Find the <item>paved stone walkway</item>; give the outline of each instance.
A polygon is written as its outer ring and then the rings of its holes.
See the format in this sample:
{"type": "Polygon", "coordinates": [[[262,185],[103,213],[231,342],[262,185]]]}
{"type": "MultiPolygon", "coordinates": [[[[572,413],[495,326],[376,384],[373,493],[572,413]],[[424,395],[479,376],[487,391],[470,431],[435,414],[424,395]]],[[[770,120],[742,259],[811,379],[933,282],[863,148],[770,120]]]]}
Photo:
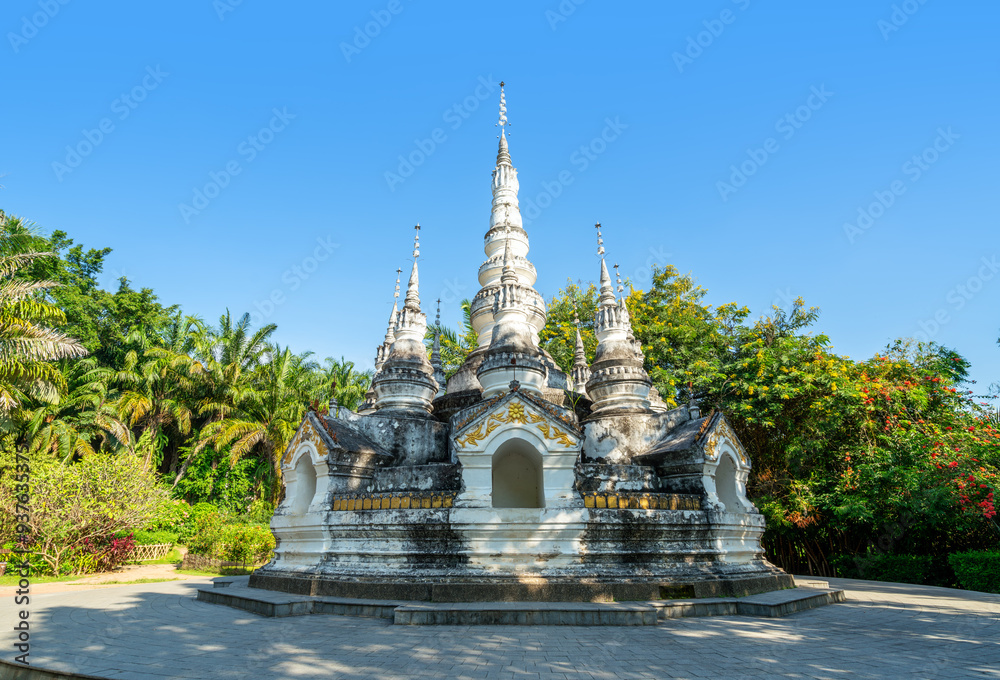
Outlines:
{"type": "MultiPolygon", "coordinates": [[[[1000,596],[918,586],[831,579],[831,586],[847,588],[850,601],[777,619],[722,617],[670,620],[658,626],[626,628],[393,626],[382,620],[322,616],[269,619],[193,600],[197,580],[146,584],[86,591],[43,594],[32,598],[31,664],[112,678],[269,679],[347,678],[358,679],[467,678],[471,680],[611,680],[637,678],[941,678],[1000,678],[1000,596]]],[[[0,616],[3,658],[12,659],[10,635],[16,609],[6,597],[0,616]]]]}

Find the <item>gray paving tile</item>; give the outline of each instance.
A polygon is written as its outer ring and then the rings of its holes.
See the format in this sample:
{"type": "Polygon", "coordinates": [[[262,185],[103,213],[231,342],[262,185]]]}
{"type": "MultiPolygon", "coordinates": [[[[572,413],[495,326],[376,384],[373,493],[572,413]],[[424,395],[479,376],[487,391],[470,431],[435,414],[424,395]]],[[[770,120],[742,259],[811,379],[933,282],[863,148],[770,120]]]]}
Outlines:
{"type": "MultiPolygon", "coordinates": [[[[850,601],[777,619],[730,617],[670,620],[657,626],[623,628],[459,626],[397,628],[381,620],[326,616],[266,619],[228,608],[194,601],[191,584],[172,582],[51,594],[34,597],[32,651],[35,664],[117,678],[176,678],[185,680],[345,678],[471,678],[491,680],[632,680],[638,678],[828,678],[838,680],[864,678],[1000,678],[1000,596],[922,587],[831,579],[831,586],[847,588],[850,601]]],[[[10,630],[12,608],[0,608],[0,630],[10,630]]]]}

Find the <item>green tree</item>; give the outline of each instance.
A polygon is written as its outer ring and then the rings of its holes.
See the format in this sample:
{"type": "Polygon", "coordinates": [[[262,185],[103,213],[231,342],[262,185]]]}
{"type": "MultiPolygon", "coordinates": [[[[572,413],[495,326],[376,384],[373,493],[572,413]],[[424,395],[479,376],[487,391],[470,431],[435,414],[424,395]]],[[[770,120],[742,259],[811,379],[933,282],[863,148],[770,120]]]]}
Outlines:
{"type": "Polygon", "coordinates": [[[64,369],[68,387],[67,394],[57,404],[43,404],[27,413],[25,433],[32,452],[47,451],[65,463],[76,457],[92,455],[97,451],[107,448],[111,450],[132,446],[131,432],[121,418],[110,394],[110,385],[114,375],[110,369],[99,366],[95,357],[89,357],[67,364],[64,369]]]}
{"type": "Polygon", "coordinates": [[[41,298],[45,292],[56,286],[56,282],[28,276],[26,271],[30,265],[53,255],[31,250],[33,233],[19,218],[9,218],[4,215],[0,227],[0,420],[9,421],[28,399],[54,404],[65,387],[64,377],[52,360],[83,356],[87,351],[78,341],[52,328],[66,322],[63,310],[41,298]]]}
{"type": "Polygon", "coordinates": [[[355,411],[364,402],[364,398],[371,385],[373,371],[357,371],[354,362],[349,361],[342,357],[338,360],[327,357],[322,368],[313,368],[314,383],[309,395],[312,400],[322,404],[328,403],[332,395],[339,405],[355,411]]]}
{"type": "Polygon", "coordinates": [[[447,377],[451,377],[464,363],[469,354],[478,346],[478,336],[471,324],[471,302],[467,299],[463,299],[460,304],[463,315],[463,323],[459,329],[452,329],[442,325],[429,325],[426,339],[428,346],[428,354],[436,333],[440,331],[441,335],[441,353],[442,365],[447,377]]]}
{"type": "Polygon", "coordinates": [[[257,371],[253,385],[239,391],[238,397],[227,410],[227,415],[206,425],[200,436],[215,449],[229,451],[231,464],[254,453],[258,461],[257,476],[269,501],[276,501],[280,495],[281,487],[280,457],[297,429],[306,410],[305,396],[309,393],[311,378],[291,351],[274,346],[269,350],[267,359],[257,371]]]}

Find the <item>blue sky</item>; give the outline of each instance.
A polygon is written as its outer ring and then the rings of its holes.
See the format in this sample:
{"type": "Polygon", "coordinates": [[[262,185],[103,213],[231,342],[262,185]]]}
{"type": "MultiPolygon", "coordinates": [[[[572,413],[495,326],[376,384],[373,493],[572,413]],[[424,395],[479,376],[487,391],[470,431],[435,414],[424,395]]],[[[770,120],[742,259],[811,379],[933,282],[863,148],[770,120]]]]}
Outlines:
{"type": "Polygon", "coordinates": [[[497,81],[506,80],[512,155],[519,172],[522,206],[539,206],[527,225],[540,293],[551,298],[568,280],[593,280],[597,274],[593,222],[603,222],[608,254],[641,288],[651,263],[670,263],[695,276],[714,305],[737,300],[758,315],[799,296],[823,311],[815,330],[829,334],[838,353],[868,357],[896,337],[922,334],[969,357],[980,389],[1000,379],[1000,241],[997,237],[998,77],[1000,5],[983,2],[908,2],[766,3],[758,0],[652,3],[579,2],[435,3],[402,0],[281,5],[250,0],[180,0],[170,3],[9,0],[0,11],[0,67],[8,96],[0,129],[0,207],[94,247],[112,246],[103,284],[111,289],[120,275],[154,289],[164,302],[213,320],[226,308],[278,323],[278,341],[371,366],[391,305],[394,270],[409,267],[413,223],[422,223],[421,290],[426,312],[440,295],[444,323],[457,324],[460,298],[473,296],[490,206],[490,175],[496,154],[497,81]]]}

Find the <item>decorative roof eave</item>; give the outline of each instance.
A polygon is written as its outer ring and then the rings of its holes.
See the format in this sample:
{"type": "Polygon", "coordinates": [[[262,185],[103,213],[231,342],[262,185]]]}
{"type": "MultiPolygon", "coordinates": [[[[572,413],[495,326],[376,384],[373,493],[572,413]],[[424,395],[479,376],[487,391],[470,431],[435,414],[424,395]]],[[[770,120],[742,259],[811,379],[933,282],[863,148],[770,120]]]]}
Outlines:
{"type": "Polygon", "coordinates": [[[313,411],[308,411],[282,457],[282,466],[286,467],[290,464],[295,453],[305,440],[312,443],[321,459],[325,459],[329,465],[345,465],[352,467],[368,468],[391,463],[395,458],[391,453],[378,446],[364,435],[338,420],[332,420],[313,411]]]}
{"type": "Polygon", "coordinates": [[[578,438],[582,438],[583,432],[579,424],[574,411],[557,406],[531,394],[520,390],[512,390],[483,401],[455,414],[452,420],[452,438],[457,439],[465,431],[488,418],[489,414],[501,408],[508,402],[518,399],[533,407],[555,421],[561,426],[569,429],[572,435],[578,438]]]}
{"type": "Polygon", "coordinates": [[[745,469],[751,469],[751,461],[728,419],[721,411],[714,411],[707,416],[691,420],[686,420],[668,433],[647,451],[635,457],[633,461],[640,464],[656,466],[679,458],[698,459],[708,463],[718,461],[718,446],[724,442],[729,443],[740,458],[738,464],[745,469]]]}

